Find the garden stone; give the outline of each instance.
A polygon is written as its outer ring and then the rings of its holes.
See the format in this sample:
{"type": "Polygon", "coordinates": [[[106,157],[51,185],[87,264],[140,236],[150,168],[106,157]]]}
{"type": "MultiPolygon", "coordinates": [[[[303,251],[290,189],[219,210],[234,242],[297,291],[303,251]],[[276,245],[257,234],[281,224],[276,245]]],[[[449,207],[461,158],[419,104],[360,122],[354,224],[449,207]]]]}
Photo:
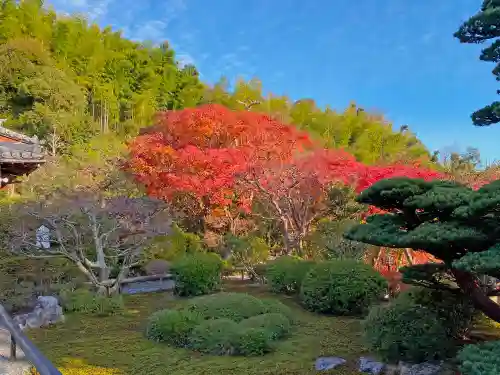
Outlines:
{"type": "Polygon", "coordinates": [[[359,362],[359,371],[362,372],[377,375],[381,374],[384,367],[384,363],[379,362],[369,358],[364,357],[360,357],[359,362]]]}
{"type": "Polygon", "coordinates": [[[442,368],[442,364],[436,363],[426,362],[418,364],[413,365],[402,362],[399,364],[400,370],[400,375],[438,375],[442,368]]]}
{"type": "Polygon", "coordinates": [[[39,296],[33,311],[26,314],[17,315],[13,319],[18,325],[21,330],[28,328],[39,328],[48,326],[59,322],[63,322],[64,320],[63,310],[56,297],[50,296],[39,296]]]}
{"type": "Polygon", "coordinates": [[[319,357],[316,361],[315,366],[316,370],[320,371],[324,371],[328,370],[333,369],[347,362],[346,361],[346,360],[342,358],[338,357],[319,357]]]}
{"type": "Polygon", "coordinates": [[[394,364],[387,364],[385,368],[385,370],[384,374],[387,375],[400,375],[399,366],[394,364]]]}

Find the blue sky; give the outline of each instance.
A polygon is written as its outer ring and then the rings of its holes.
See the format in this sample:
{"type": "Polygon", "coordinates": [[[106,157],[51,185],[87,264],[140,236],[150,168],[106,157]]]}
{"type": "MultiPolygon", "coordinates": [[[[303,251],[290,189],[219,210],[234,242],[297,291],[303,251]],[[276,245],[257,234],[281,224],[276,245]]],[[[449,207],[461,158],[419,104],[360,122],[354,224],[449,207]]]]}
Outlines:
{"type": "Polygon", "coordinates": [[[223,75],[230,79],[257,77],[262,80],[265,91],[289,95],[292,99],[313,98],[318,104],[343,109],[352,100],[365,108],[382,113],[398,127],[407,123],[430,150],[459,151],[469,146],[478,147],[485,161],[500,159],[500,125],[479,129],[471,124],[470,113],[496,99],[497,84],[491,72],[494,65],[479,61],[480,46],[462,45],[452,36],[460,24],[478,10],[483,0],[357,0],[313,0],[309,2],[301,0],[51,0],[51,4],[60,12],[83,13],[103,26],[112,25],[114,29],[122,29],[125,36],[138,40],[169,41],[182,61],[195,63],[204,81],[215,82],[223,75]]]}

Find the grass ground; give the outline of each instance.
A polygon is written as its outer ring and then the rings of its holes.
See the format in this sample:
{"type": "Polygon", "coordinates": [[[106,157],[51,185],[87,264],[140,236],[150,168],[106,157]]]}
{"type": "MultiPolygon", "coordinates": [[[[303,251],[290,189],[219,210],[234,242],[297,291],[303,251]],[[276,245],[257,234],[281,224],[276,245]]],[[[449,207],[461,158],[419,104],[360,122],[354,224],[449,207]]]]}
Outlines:
{"type": "MultiPolygon", "coordinates": [[[[171,306],[178,302],[168,293],[157,293],[126,297],[126,311],[125,315],[102,318],[90,317],[76,314],[67,316],[67,321],[63,324],[47,329],[32,331],[29,335],[46,356],[54,362],[64,375],[207,375],[227,375],[231,374],[248,375],[266,374],[283,375],[300,375],[317,374],[314,364],[316,357],[324,355],[340,356],[348,360],[348,364],[328,373],[340,375],[357,375],[356,364],[358,357],[365,354],[360,337],[360,322],[355,319],[319,316],[307,312],[300,308],[291,298],[279,297],[296,311],[299,322],[290,338],[280,343],[276,352],[262,357],[249,358],[241,357],[218,357],[201,355],[188,350],[178,349],[148,341],[143,334],[147,317],[154,311],[171,306]]],[[[225,290],[247,292],[257,296],[269,296],[264,289],[250,286],[234,281],[225,285],[225,290]]]]}

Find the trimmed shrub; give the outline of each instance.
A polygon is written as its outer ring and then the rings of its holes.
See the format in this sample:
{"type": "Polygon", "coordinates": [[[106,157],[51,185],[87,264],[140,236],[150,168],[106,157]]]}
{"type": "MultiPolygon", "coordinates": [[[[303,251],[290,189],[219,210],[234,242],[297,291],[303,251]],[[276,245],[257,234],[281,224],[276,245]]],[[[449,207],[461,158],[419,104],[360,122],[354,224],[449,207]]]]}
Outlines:
{"type": "Polygon", "coordinates": [[[162,310],[155,313],[150,317],[146,331],[146,335],[148,339],[159,342],[164,342],[179,347],[188,347],[190,334],[193,330],[202,320],[200,315],[189,311],[169,310],[162,310]]]}
{"type": "Polygon", "coordinates": [[[311,311],[339,315],[360,315],[366,313],[372,303],[379,299],[386,289],[386,283],[383,277],[369,265],[359,262],[351,260],[337,260],[320,263],[311,268],[310,271],[304,279],[301,290],[301,300],[304,306],[311,311]]]}
{"type": "Polygon", "coordinates": [[[265,331],[269,340],[277,340],[286,336],[290,331],[291,327],[290,320],[285,316],[281,314],[277,313],[268,313],[251,317],[240,322],[240,327],[245,328],[250,328],[261,329],[265,331]]]}
{"type": "Polygon", "coordinates": [[[178,225],[173,224],[171,234],[164,236],[158,236],[153,242],[143,253],[143,257],[145,261],[157,259],[162,259],[168,261],[173,261],[186,255],[192,255],[198,253],[204,253],[203,243],[201,239],[198,235],[184,231],[178,225]]]}
{"type": "Polygon", "coordinates": [[[175,286],[174,293],[180,296],[196,296],[210,293],[219,290],[221,283],[221,276],[223,265],[222,261],[218,255],[211,253],[201,253],[183,257],[173,263],[171,271],[175,279],[175,286]]]}
{"type": "Polygon", "coordinates": [[[99,316],[107,316],[122,313],[124,309],[124,304],[122,296],[116,295],[108,297],[103,295],[97,295],[85,289],[79,289],[72,291],[66,291],[61,293],[62,304],[65,311],[70,312],[77,312],[99,316]]]}
{"type": "Polygon", "coordinates": [[[193,329],[190,336],[189,343],[189,347],[195,350],[205,353],[215,355],[231,355],[236,354],[236,348],[239,332],[238,323],[226,318],[222,318],[218,319],[205,320],[193,329]]]}
{"type": "Polygon", "coordinates": [[[269,332],[262,328],[249,328],[245,329],[240,329],[236,342],[236,353],[240,355],[247,356],[260,356],[272,351],[272,342],[269,336],[269,332]]]}
{"type": "Polygon", "coordinates": [[[461,293],[455,293],[444,290],[438,290],[427,288],[415,287],[400,294],[397,298],[398,301],[406,301],[402,303],[411,303],[427,307],[436,313],[442,325],[446,328],[447,332],[450,337],[459,338],[463,337],[471,327],[476,313],[476,311],[471,300],[461,293]]]}
{"type": "Polygon", "coordinates": [[[205,319],[209,319],[226,318],[236,322],[243,320],[256,315],[262,314],[266,311],[263,303],[260,299],[245,293],[229,293],[220,293],[212,295],[199,297],[192,300],[187,303],[184,309],[200,314],[205,319]]]}
{"type": "Polygon", "coordinates": [[[177,347],[182,347],[214,355],[238,355],[249,356],[262,355],[271,351],[273,347],[273,342],[284,337],[290,332],[292,321],[285,315],[277,312],[267,313],[267,311],[283,311],[291,315],[289,309],[278,301],[271,303],[268,299],[265,303],[253,296],[242,293],[220,293],[215,295],[197,297],[173,310],[164,310],[154,313],[150,318],[147,326],[146,335],[150,340],[167,343],[177,347]]]}
{"type": "Polygon", "coordinates": [[[462,375],[495,375],[500,374],[500,341],[490,341],[492,342],[487,342],[476,345],[467,345],[457,354],[457,359],[460,363],[459,368],[462,375]]]}
{"type": "Polygon", "coordinates": [[[264,313],[266,314],[273,313],[277,313],[283,315],[288,318],[289,321],[293,323],[295,319],[294,316],[292,309],[280,301],[279,301],[275,299],[261,299],[262,304],[263,302],[264,309],[264,313]]]}
{"type": "Polygon", "coordinates": [[[298,292],[305,276],[315,263],[311,261],[307,261],[291,256],[281,256],[267,264],[265,276],[269,284],[272,291],[276,293],[280,293],[293,294],[298,292]]]}
{"type": "Polygon", "coordinates": [[[363,323],[364,339],[368,349],[376,353],[385,361],[392,362],[405,361],[419,363],[426,361],[448,358],[456,352],[457,342],[448,336],[447,330],[435,312],[428,307],[409,302],[403,299],[394,301],[386,306],[377,306],[372,309],[363,323]]]}

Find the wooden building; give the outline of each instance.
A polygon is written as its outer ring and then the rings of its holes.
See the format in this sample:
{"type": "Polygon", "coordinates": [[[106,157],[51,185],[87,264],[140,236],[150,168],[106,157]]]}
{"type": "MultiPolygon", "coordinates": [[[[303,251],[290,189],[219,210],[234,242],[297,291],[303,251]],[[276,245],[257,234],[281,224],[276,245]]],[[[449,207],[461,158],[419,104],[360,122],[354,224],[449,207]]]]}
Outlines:
{"type": "Polygon", "coordinates": [[[15,182],[17,177],[29,174],[35,170],[45,162],[45,155],[41,146],[37,138],[32,138],[5,128],[1,125],[2,121],[0,119],[0,189],[15,182]]]}

